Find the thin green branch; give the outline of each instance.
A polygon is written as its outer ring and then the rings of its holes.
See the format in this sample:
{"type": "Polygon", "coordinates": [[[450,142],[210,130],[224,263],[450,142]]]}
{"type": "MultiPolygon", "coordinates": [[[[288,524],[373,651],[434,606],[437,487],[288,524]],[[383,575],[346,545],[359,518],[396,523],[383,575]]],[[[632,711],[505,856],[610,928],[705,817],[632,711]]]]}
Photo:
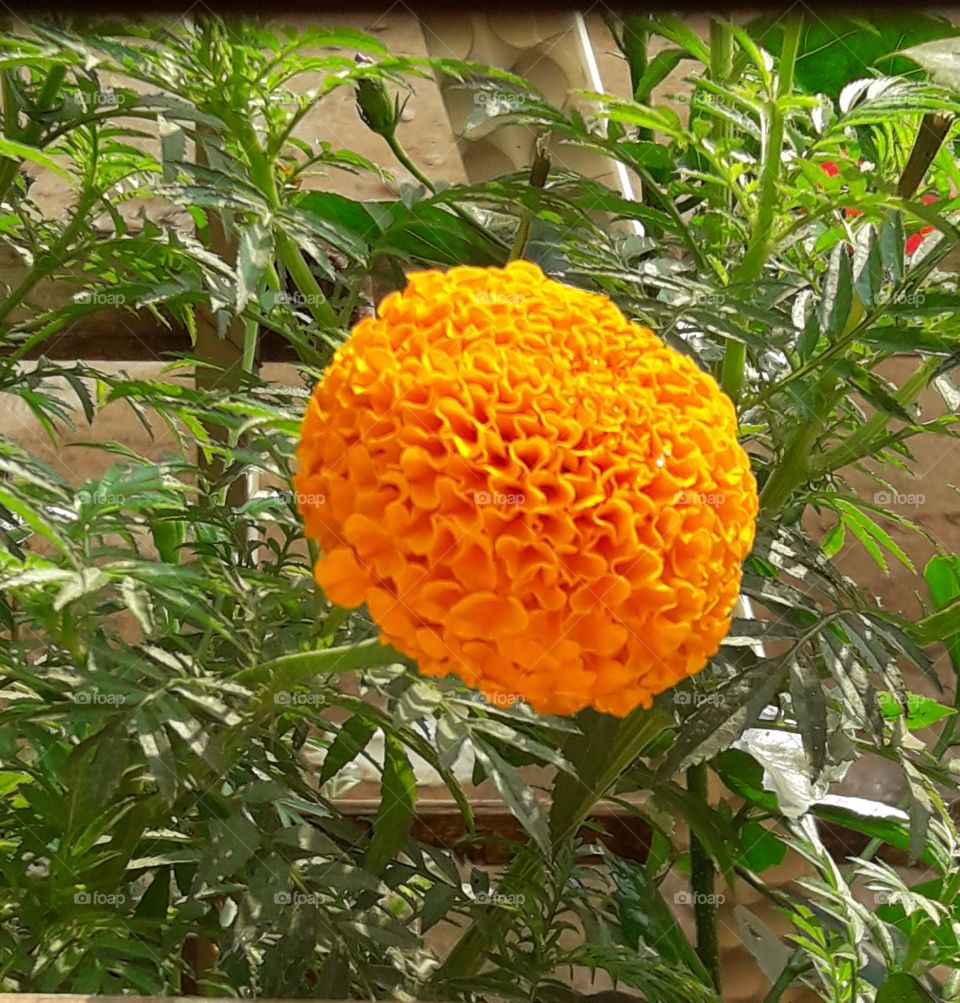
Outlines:
{"type": "MultiPolygon", "coordinates": [[[[307,262],[299,246],[278,226],[275,230],[276,247],[280,259],[296,285],[316,323],[322,328],[337,328],[338,318],[307,262]]],[[[282,206],[273,164],[261,148],[254,129],[249,122],[240,123],[237,117],[229,115],[242,130],[250,166],[251,177],[272,208],[279,210],[282,206]]]]}
{"type": "MultiPolygon", "coordinates": [[[[690,848],[691,876],[691,888],[693,895],[693,906],[697,935],[697,954],[709,974],[718,993],[721,991],[721,972],[715,880],[716,874],[714,864],[701,840],[691,829],[690,848]]],[[[687,790],[704,805],[709,805],[708,774],[706,763],[700,763],[687,770],[687,790]]]]}
{"type": "Polygon", "coordinates": [[[0,326],[4,323],[10,314],[39,282],[53,274],[58,265],[64,265],[63,256],[88,223],[87,215],[90,208],[97,200],[88,194],[77,204],[73,219],[61,235],[60,239],[42,255],[19,283],[0,304],[0,326]]]}
{"type": "MultiPolygon", "coordinates": [[[[27,145],[35,145],[42,135],[43,117],[50,110],[64,80],[66,75],[66,67],[62,64],[55,64],[50,69],[32,110],[32,119],[21,135],[11,133],[11,123],[14,127],[14,133],[19,133],[16,124],[15,103],[7,76],[3,75],[4,134],[7,138],[18,139],[27,145]]],[[[0,201],[4,200],[22,162],[15,159],[7,159],[0,166],[0,201]]]]}
{"type": "MultiPolygon", "coordinates": [[[[775,93],[770,96],[766,106],[766,124],[760,176],[760,192],[748,249],[732,280],[738,284],[749,284],[757,281],[762,275],[774,236],[774,223],[782,166],[781,161],[786,119],[784,100],[792,91],[802,25],[802,16],[788,18],[784,31],[784,38],[775,93]]],[[[739,403],[744,380],[746,361],[746,348],[744,343],[730,340],[727,344],[721,370],[721,386],[735,404],[739,403]]]]}
{"type": "MultiPolygon", "coordinates": [[[[437,194],[437,187],[422,170],[416,165],[400,142],[394,131],[382,136],[400,164],[422,185],[433,195],[437,194]]],[[[504,249],[509,249],[510,245],[500,237],[493,233],[461,206],[454,203],[446,203],[459,218],[479,232],[487,239],[504,249]]]]}
{"type": "MultiPolygon", "coordinates": [[[[545,186],[551,163],[545,144],[542,137],[538,137],[533,161],[530,172],[529,181],[530,187],[537,192],[541,191],[545,186]]],[[[508,260],[513,261],[524,257],[532,226],[534,210],[525,207],[522,211],[520,221],[510,253],[508,260]]]]}

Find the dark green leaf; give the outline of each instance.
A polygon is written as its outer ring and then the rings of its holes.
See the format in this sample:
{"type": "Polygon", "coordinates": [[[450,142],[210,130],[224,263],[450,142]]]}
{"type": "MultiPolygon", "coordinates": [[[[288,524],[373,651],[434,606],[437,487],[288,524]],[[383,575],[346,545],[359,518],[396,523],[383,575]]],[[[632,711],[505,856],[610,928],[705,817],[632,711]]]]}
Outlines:
{"type": "Polygon", "coordinates": [[[272,264],[274,257],[274,244],[272,231],[258,219],[253,219],[240,233],[237,274],[236,313],[241,313],[250,300],[259,294],[260,285],[267,268],[272,264]]]}
{"type": "MultiPolygon", "coordinates": [[[[953,556],[936,556],[929,561],[924,571],[924,576],[930,596],[936,610],[942,610],[960,597],[960,557],[953,556]]],[[[960,677],[960,636],[944,638],[955,673],[960,677]]]]}
{"type": "Polygon", "coordinates": [[[826,696],[818,674],[813,666],[804,656],[791,661],[789,678],[790,684],[791,704],[803,740],[804,752],[809,759],[812,779],[818,779],[826,763],[827,740],[827,709],[826,696]]]}
{"type": "Polygon", "coordinates": [[[841,241],[834,247],[823,280],[823,287],[819,309],[819,314],[821,329],[825,337],[832,342],[843,332],[850,314],[852,302],[852,276],[849,245],[841,241]]]}
{"type": "Polygon", "coordinates": [[[549,858],[551,851],[549,830],[546,816],[531,787],[523,780],[517,770],[513,767],[492,748],[478,740],[474,740],[471,744],[478,762],[482,767],[487,777],[511,812],[544,855],[549,858]]]}
{"type": "Polygon", "coordinates": [[[902,280],[904,272],[905,235],[902,216],[899,212],[891,212],[881,227],[879,244],[882,260],[887,270],[892,274],[894,281],[898,283],[902,280]]]}
{"type": "Polygon", "coordinates": [[[895,973],[888,976],[878,988],[875,999],[876,1003],[935,1003],[934,997],[929,994],[912,975],[904,973],[895,973]]]}
{"type": "Polygon", "coordinates": [[[707,983],[708,977],[702,963],[680,928],[670,908],[664,900],[657,883],[652,880],[643,867],[631,861],[611,855],[608,858],[616,886],[615,899],[626,946],[636,951],[641,944],[651,947],[669,964],[685,968],[707,983]]]}
{"type": "Polygon", "coordinates": [[[408,839],[416,814],[416,779],[402,743],[394,735],[386,734],[385,739],[385,759],[381,783],[381,800],[373,826],[373,831],[363,864],[371,873],[379,874],[404,846],[408,839]]]}
{"type": "Polygon", "coordinates": [[[322,786],[347,765],[355,760],[364,750],[377,729],[376,724],[361,715],[354,715],[342,725],[336,737],[329,747],[324,758],[318,782],[322,786]]]}
{"type": "Polygon", "coordinates": [[[139,740],[152,775],[162,796],[167,802],[172,803],[176,795],[177,783],[177,767],[168,738],[157,716],[149,706],[142,706],[136,711],[135,718],[139,740]]]}
{"type": "Polygon", "coordinates": [[[854,287],[862,303],[868,310],[873,308],[882,285],[883,273],[883,266],[876,229],[872,226],[864,226],[858,232],[856,236],[852,269],[854,287]]]}
{"type": "Polygon", "coordinates": [[[774,833],[757,821],[748,821],[739,830],[741,854],[740,862],[748,869],[758,874],[771,867],[779,866],[786,857],[787,847],[774,833]]]}
{"type": "Polygon", "coordinates": [[[256,825],[242,814],[235,814],[223,819],[216,819],[210,824],[206,840],[206,847],[197,872],[198,878],[208,883],[237,874],[256,855],[260,842],[260,834],[256,825]]]}

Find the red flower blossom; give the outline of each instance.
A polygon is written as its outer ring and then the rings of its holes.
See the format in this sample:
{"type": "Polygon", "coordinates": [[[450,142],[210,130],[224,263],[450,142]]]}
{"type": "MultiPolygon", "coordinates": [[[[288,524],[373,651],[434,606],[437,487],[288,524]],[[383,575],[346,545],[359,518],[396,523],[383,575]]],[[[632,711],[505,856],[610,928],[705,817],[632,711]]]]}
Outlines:
{"type": "MultiPolygon", "coordinates": [[[[912,255],[919,249],[924,240],[936,228],[931,225],[925,225],[918,231],[907,238],[905,245],[905,254],[912,255]]],[[[829,177],[836,177],[840,172],[836,163],[832,161],[823,161],[820,166],[829,177]]],[[[921,197],[921,201],[925,204],[933,204],[939,201],[938,196],[931,194],[926,194],[921,197]]],[[[845,211],[846,218],[852,218],[863,214],[863,211],[849,206],[845,211]]]]}
{"type": "MultiPolygon", "coordinates": [[[[908,237],[905,246],[905,250],[906,254],[911,255],[917,251],[927,236],[934,231],[935,227],[931,225],[925,225],[918,232],[908,237]]],[[[930,194],[924,194],[921,199],[924,204],[928,205],[936,203],[938,200],[937,196],[930,194]]]]}

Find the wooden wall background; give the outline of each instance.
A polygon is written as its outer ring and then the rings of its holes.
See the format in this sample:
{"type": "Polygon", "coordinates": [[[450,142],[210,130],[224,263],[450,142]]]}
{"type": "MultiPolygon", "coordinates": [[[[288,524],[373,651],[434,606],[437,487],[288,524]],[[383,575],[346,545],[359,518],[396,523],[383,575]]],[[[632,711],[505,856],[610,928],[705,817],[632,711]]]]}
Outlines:
{"type": "MultiPolygon", "coordinates": [[[[505,16],[433,17],[421,24],[400,4],[388,14],[342,16],[325,20],[375,33],[396,52],[478,59],[526,74],[558,101],[570,86],[583,86],[576,54],[575,29],[567,15],[513,18],[505,16]]],[[[516,127],[472,141],[459,140],[454,129],[468,111],[461,103],[470,97],[446,95],[448,107],[436,86],[420,82],[401,126],[401,139],[414,160],[433,178],[449,181],[475,180],[527,164],[532,137],[516,127]]],[[[78,484],[100,473],[111,462],[108,455],[83,447],[83,443],[118,439],[147,457],[159,457],[176,444],[160,424],[152,441],[129,417],[123,404],[109,406],[87,427],[79,413],[76,432],[67,448],[54,448],[27,409],[5,399],[0,417],[0,433],[23,444],[78,484]]],[[[134,377],[156,378],[163,365],[164,352],[188,346],[182,336],[157,329],[154,324],[118,311],[66,332],[43,347],[46,355],[95,362],[103,368],[124,368],[134,377]]],[[[949,549],[960,550],[960,505],[955,486],[960,463],[958,446],[931,437],[918,447],[918,479],[901,478],[897,485],[903,493],[923,495],[922,505],[909,513],[949,549]]],[[[737,910],[747,906],[778,932],[786,932],[785,923],[752,888],[740,884],[720,910],[727,1000],[743,1003],[761,1002],[769,985],[744,945],[737,910]]],[[[401,181],[411,180],[382,143],[359,123],[349,91],[331,94],[301,125],[299,133],[358,151],[393,170],[401,181]]],[[[885,576],[855,543],[841,557],[846,571],[869,585],[888,607],[916,613],[915,580],[897,565],[885,576]]],[[[627,71],[599,17],[589,16],[587,22],[605,87],[622,95],[629,92],[627,71]]],[[[420,836],[442,842],[459,833],[439,789],[422,785],[420,836]]],[[[872,764],[853,769],[841,792],[896,801],[899,790],[896,776],[872,764]]],[[[384,198],[396,193],[396,186],[365,175],[331,174],[322,185],[354,198],[384,198]]],[[[41,173],[33,190],[52,217],[65,213],[71,195],[59,178],[41,173]]],[[[275,342],[266,346],[264,377],[282,383],[298,382],[295,368],[284,363],[284,347],[275,342]]],[[[644,853],[644,833],[607,818],[618,850],[628,855],[644,853]]],[[[474,790],[486,825],[501,832],[511,824],[490,790],[474,790]]],[[[348,794],[358,815],[369,813],[378,785],[370,773],[348,794]]],[[[931,547],[917,537],[894,529],[890,531],[919,565],[931,554],[931,547]]],[[[37,289],[33,305],[54,303],[71,295],[72,289],[60,282],[37,289]]],[[[784,887],[803,870],[799,861],[789,859],[767,877],[784,887]]],[[[0,1003],[15,999],[32,1003],[77,1003],[85,997],[0,997],[0,1003]]],[[[683,65],[662,87],[664,93],[682,91],[683,65]]],[[[145,205],[149,216],[169,217],[170,207],[157,201],[145,205]]],[[[928,417],[941,413],[944,405],[933,394],[923,403],[928,417]]],[[[0,247],[0,279],[16,268],[9,255],[0,247]]],[[[692,928],[691,908],[679,903],[675,907],[683,926],[692,928]]],[[[454,938],[452,930],[435,927],[438,950],[454,938]]],[[[903,359],[893,365],[895,379],[910,370],[911,360],[903,359]]],[[[683,890],[684,878],[669,878],[668,897],[683,890]]],[[[783,998],[796,1003],[816,998],[796,992],[783,998]]],[[[569,161],[569,166],[590,170],[590,164],[569,161]]],[[[695,27],[705,29],[705,19],[692,18],[695,27]]],[[[564,151],[554,151],[558,163],[563,163],[564,151]]],[[[496,859],[486,858],[484,866],[496,867],[496,859]]]]}

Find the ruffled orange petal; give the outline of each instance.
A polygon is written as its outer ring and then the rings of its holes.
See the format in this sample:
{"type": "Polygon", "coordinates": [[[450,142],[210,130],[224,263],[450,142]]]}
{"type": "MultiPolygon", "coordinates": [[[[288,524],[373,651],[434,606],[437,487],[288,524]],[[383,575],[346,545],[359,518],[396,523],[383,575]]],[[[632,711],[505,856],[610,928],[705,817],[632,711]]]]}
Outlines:
{"type": "Polygon", "coordinates": [[[295,489],[307,532],[325,550],[315,575],[332,600],[347,607],[366,602],[385,639],[412,657],[427,676],[457,675],[486,693],[526,699],[537,711],[567,715],[588,706],[621,716],[705,666],[726,633],[739,587],[742,561],[752,545],[758,497],[748,457],[738,443],[735,410],[711,377],[620,312],[605,296],[555,283],[530,262],[513,262],[503,269],[466,267],[415,273],[404,291],[386,296],[375,317],[360,321],[323,376],[304,415],[295,489]]]}

